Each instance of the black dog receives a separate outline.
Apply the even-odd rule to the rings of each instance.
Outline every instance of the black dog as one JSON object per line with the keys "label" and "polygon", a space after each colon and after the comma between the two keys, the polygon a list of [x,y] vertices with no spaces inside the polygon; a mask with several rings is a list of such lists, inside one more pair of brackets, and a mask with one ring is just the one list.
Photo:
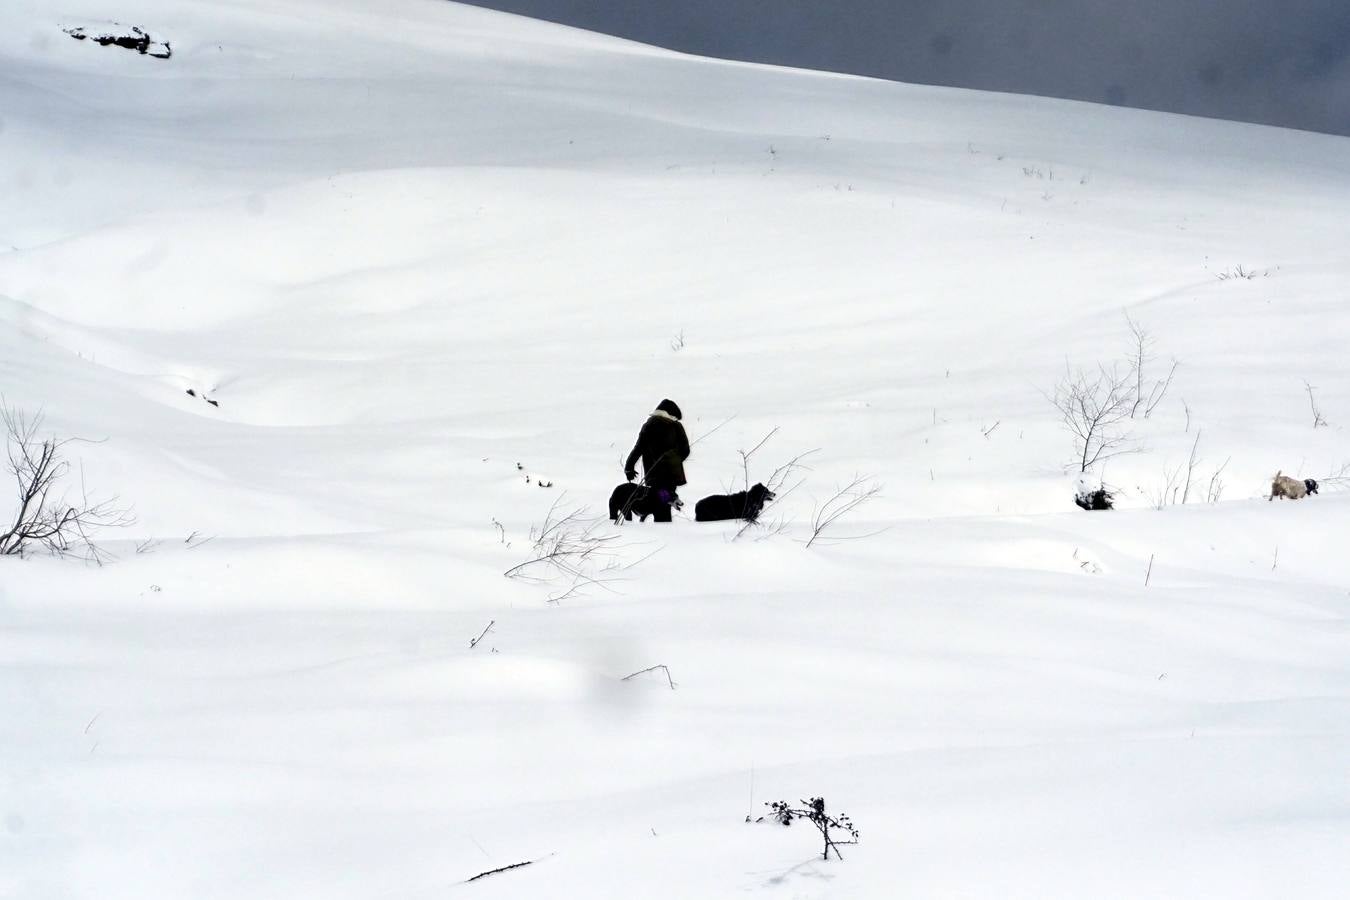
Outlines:
{"label": "black dog", "polygon": [[757,483],[750,490],[727,495],[713,495],[699,500],[695,507],[695,521],[716,521],[742,519],[754,523],[760,514],[765,503],[774,499],[776,495],[761,483]]}
{"label": "black dog", "polygon": [[649,515],[660,521],[664,512],[666,521],[669,521],[668,511],[672,508],[682,510],[683,504],[678,497],[672,493],[668,494],[671,499],[670,503],[663,502],[658,491],[637,483],[625,483],[616,487],[612,493],[609,502],[609,513],[612,521],[617,522],[621,516],[626,521],[632,521],[634,514],[638,515],[640,521],[645,521]]}
{"label": "black dog", "polygon": [[1305,487],[1308,495],[1318,494],[1318,484],[1316,480],[1310,478],[1304,480]]}

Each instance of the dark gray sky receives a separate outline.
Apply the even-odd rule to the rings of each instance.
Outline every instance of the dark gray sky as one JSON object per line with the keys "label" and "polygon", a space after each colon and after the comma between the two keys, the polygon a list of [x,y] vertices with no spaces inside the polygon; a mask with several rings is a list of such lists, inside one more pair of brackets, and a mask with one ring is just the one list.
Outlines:
{"label": "dark gray sky", "polygon": [[476,5],[523,14],[692,53],[876,76],[903,81],[1046,95],[1278,125],[1350,135],[1350,0],[468,0]]}

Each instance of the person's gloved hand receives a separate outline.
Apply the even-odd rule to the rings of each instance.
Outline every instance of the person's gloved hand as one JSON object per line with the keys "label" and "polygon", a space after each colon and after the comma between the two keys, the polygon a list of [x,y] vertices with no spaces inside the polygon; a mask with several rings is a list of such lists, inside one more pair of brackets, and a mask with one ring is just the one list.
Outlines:
{"label": "person's gloved hand", "polygon": [[630,469],[625,471],[626,478],[630,482],[636,480],[637,474],[635,470]]}

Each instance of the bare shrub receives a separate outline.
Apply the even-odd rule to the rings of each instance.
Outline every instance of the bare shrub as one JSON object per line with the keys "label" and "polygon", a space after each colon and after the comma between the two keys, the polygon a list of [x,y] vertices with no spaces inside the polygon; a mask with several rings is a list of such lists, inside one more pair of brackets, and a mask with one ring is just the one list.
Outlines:
{"label": "bare shrub", "polygon": [[1159,510],[1176,503],[1179,490],[1178,481],[1181,467],[1174,467],[1164,466],[1162,484],[1151,488],[1140,487],[1140,491],[1153,509]]}
{"label": "bare shrub", "polygon": [[531,558],[505,571],[503,576],[540,583],[561,584],[563,589],[549,598],[552,603],[583,593],[586,589],[596,587],[612,591],[612,583],[620,579],[623,572],[642,561],[625,564],[620,555],[619,535],[605,532],[610,520],[591,516],[584,505],[564,512],[561,507],[566,495],[561,495],[552,503],[542,523],[530,529]]}
{"label": "bare shrub", "polygon": [[1060,414],[1063,425],[1070,431],[1074,441],[1075,463],[1083,473],[1102,461],[1137,450],[1129,436],[1124,423],[1129,419],[1134,398],[1132,370],[1121,374],[1118,367],[1099,366],[1096,376],[1081,371],[1067,372],[1056,386],[1051,401]]}
{"label": "bare shrub", "polygon": [[1197,476],[1202,460],[1197,454],[1202,431],[1197,431],[1186,464],[1173,467],[1164,466],[1162,485],[1149,489],[1140,490],[1154,509],[1161,509],[1169,505],[1185,504],[1189,502],[1193,493],[1198,498],[1203,496],[1205,503],[1217,503],[1222,495],[1224,486],[1222,475],[1232,457],[1214,470],[1206,486],[1202,489],[1201,480]]}
{"label": "bare shrub", "polygon": [[100,500],[91,499],[81,476],[78,493],[65,484],[73,470],[62,451],[77,438],[39,437],[43,416],[39,414],[31,416],[9,406],[0,406],[0,418],[6,433],[8,470],[15,479],[18,497],[18,507],[10,524],[0,534],[0,555],[22,555],[37,550],[60,556],[74,555],[101,565],[112,557],[92,539],[99,530],[111,527],[126,527],[134,522],[129,509],[122,507],[115,496]]}
{"label": "bare shrub", "polygon": [[[880,495],[882,486],[876,483],[866,484],[867,476],[858,475],[848,484],[840,488],[824,503],[814,510],[811,522],[812,533],[805,546],[810,547],[841,519],[849,514],[865,503]],[[855,539],[873,535],[859,535],[852,538],[831,538],[832,540]]]}

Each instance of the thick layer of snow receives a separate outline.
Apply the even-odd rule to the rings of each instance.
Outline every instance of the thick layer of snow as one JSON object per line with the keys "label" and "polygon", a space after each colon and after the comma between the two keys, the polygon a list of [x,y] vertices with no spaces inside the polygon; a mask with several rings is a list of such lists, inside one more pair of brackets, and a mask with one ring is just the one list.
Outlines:
{"label": "thick layer of snow", "polygon": [[[51,898],[721,897],[1340,897],[1350,873],[1350,499],[1327,477],[1347,463],[1350,144],[1346,139],[1031,98],[934,89],[698,59],[432,0],[124,0],[8,0],[0,19],[0,393],[62,434],[107,440],[71,447],[91,488],[134,501],[139,524],[110,538],[120,561],[103,569],[43,558],[0,560],[0,897]],[[750,532],[688,520],[615,529],[619,582],[551,603],[568,585],[503,579],[554,502],[601,511],[642,418],[665,395],[679,401],[694,439],[689,500],[742,482],[739,451],[779,429],[752,461],[751,481],[807,449],[812,469]],[[1168,397],[1134,428],[1140,451],[1106,466],[1122,509],[1089,515],[1072,507],[1071,445],[1045,396],[1066,368],[1124,357],[1128,314],[1156,337],[1155,377],[1180,360]],[[744,823],[769,800],[819,794],[858,823],[863,842],[825,864],[808,829]],[[1203,483],[1226,461],[1222,503],[1149,508],[1167,470],[1184,464],[1198,433]],[[812,509],[859,472],[884,485],[884,494],[806,550]],[[113,19],[172,42],[170,61],[68,39],[60,29]],[[1263,500],[1274,470],[1325,480],[1322,495],[1296,503]],[[528,859],[538,863],[460,886],[472,874]],[[1313,428],[1305,380],[1331,425]]]}

